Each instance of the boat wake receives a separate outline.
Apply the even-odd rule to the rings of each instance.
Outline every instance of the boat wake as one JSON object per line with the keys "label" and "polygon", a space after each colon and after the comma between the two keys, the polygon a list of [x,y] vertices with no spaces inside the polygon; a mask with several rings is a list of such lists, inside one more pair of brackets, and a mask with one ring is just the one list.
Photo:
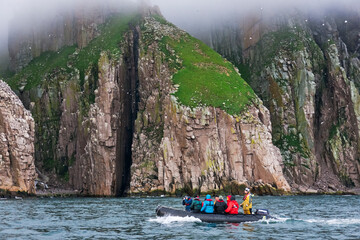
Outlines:
{"label": "boat wake", "polygon": [[270,224],[273,223],[281,223],[294,221],[297,222],[303,222],[315,224],[328,225],[356,225],[360,224],[360,218],[342,218],[344,219],[339,218],[323,219],[325,218],[300,219],[286,218],[288,217],[273,216],[276,218],[266,219],[260,220],[259,222]]}
{"label": "boat wake", "polygon": [[258,222],[260,222],[269,224],[274,223],[283,223],[287,221],[291,220],[291,218],[282,217],[274,215],[272,216],[275,218],[263,219]]}
{"label": "boat wake", "polygon": [[338,218],[334,219],[312,219],[302,220],[309,223],[316,223],[330,225],[353,225],[360,224],[360,219],[358,218],[347,218],[343,219]]}
{"label": "boat wake", "polygon": [[156,222],[162,224],[170,224],[176,222],[176,223],[183,222],[201,222],[201,220],[197,218],[193,217],[187,217],[189,216],[184,217],[172,216],[166,216],[164,217],[158,217],[154,219],[149,219],[150,222]]}

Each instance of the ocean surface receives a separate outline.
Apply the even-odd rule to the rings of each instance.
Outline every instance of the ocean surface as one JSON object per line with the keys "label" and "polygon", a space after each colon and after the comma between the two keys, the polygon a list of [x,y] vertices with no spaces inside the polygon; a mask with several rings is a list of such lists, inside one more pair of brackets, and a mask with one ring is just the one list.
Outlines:
{"label": "ocean surface", "polygon": [[[166,217],[156,217],[155,210],[158,205],[171,206],[182,210],[181,198],[154,197],[142,198],[54,198],[11,200],[0,200],[0,239],[198,239],[302,239],[360,239],[360,196],[254,196],[253,201],[254,208],[264,208],[269,210],[271,215],[278,219],[274,220],[238,224],[220,223],[206,223],[194,218]],[[241,196],[237,196],[238,201]]]}

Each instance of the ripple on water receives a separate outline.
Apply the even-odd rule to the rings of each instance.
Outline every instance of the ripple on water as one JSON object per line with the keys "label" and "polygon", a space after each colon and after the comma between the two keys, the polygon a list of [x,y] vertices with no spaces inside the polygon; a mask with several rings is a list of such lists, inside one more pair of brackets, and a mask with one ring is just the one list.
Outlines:
{"label": "ripple on water", "polygon": [[280,197],[270,196],[260,197],[256,195],[253,199],[255,208],[268,208],[270,212],[276,219],[265,220],[257,222],[237,224],[219,223],[206,223],[192,217],[156,217],[155,210],[158,205],[163,205],[183,209],[180,198],[92,198],[44,199],[25,199],[21,201],[0,201],[0,239],[122,239],[197,239],[201,238],[222,239],[315,239],[332,237],[338,239],[360,239],[360,218],[358,209],[360,209],[360,196],[284,196]]}

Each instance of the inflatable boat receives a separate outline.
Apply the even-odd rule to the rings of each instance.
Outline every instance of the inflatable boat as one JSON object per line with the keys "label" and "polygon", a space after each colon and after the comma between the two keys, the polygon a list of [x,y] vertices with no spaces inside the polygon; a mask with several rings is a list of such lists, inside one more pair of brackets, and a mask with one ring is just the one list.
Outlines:
{"label": "inflatable boat", "polygon": [[163,216],[167,216],[190,217],[194,217],[204,222],[223,222],[234,223],[249,222],[269,219],[274,218],[269,215],[269,211],[264,209],[257,209],[255,213],[249,215],[239,214],[236,215],[220,214],[195,213],[186,211],[162,206],[158,206],[156,210],[156,214],[161,217]]}

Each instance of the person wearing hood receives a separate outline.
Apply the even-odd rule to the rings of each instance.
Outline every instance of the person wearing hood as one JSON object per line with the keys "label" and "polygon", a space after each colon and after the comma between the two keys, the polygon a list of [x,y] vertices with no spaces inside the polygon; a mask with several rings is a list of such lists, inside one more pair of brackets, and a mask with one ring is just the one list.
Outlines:
{"label": "person wearing hood", "polygon": [[215,202],[214,209],[214,213],[221,214],[225,214],[225,210],[227,209],[227,205],[223,200],[223,196],[219,196],[219,199]]}
{"label": "person wearing hood", "polygon": [[231,200],[231,195],[228,195],[226,199],[227,203],[227,205],[228,207]]}
{"label": "person wearing hood", "polygon": [[250,192],[250,189],[249,188],[245,188],[245,197],[244,195],[243,202],[239,205],[243,207],[244,214],[252,214],[252,196]]}
{"label": "person wearing hood", "polygon": [[203,203],[201,210],[201,212],[209,213],[213,213],[214,211],[214,204],[212,200],[210,195],[208,195],[210,194],[206,195],[205,201]]}
{"label": "person wearing hood", "polygon": [[192,203],[192,200],[190,196],[185,196],[183,199],[182,205],[185,205],[185,209],[186,211],[190,211],[190,207]]}
{"label": "person wearing hood", "polygon": [[227,208],[225,211],[226,213],[231,214],[238,214],[239,205],[235,199],[235,196],[231,196],[230,199],[230,201],[228,201]]}
{"label": "person wearing hood", "polygon": [[190,205],[191,212],[198,213],[199,213],[202,207],[202,203],[199,197],[200,196],[196,196],[192,202],[191,207]]}

